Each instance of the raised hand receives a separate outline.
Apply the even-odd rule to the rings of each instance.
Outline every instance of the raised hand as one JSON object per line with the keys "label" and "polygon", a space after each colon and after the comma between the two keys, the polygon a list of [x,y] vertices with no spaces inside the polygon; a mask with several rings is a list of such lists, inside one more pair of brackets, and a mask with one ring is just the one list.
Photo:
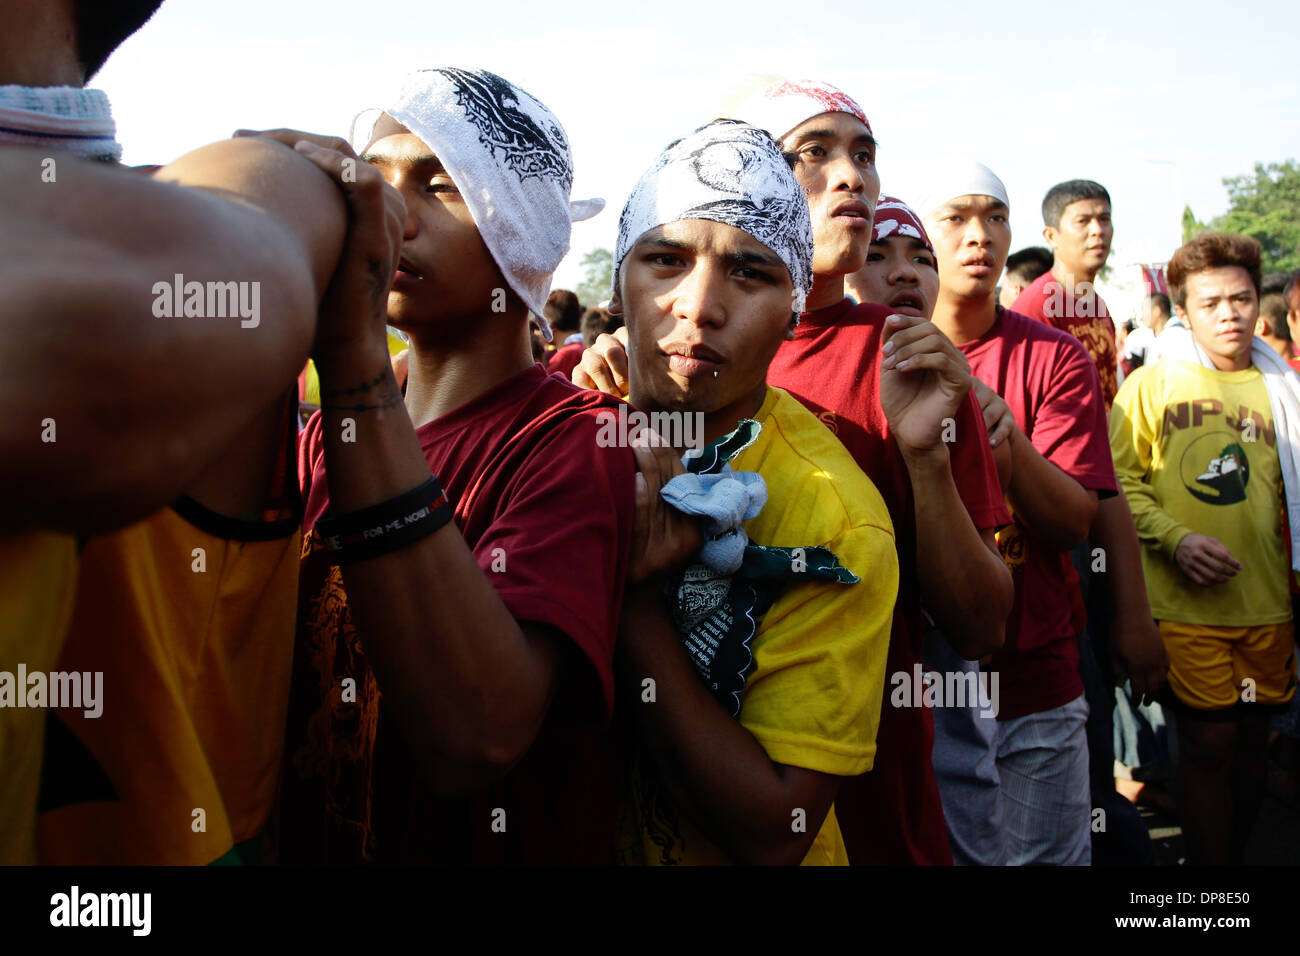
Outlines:
{"label": "raised hand", "polygon": [[893,434],[905,458],[926,455],[942,448],[947,420],[954,417],[971,386],[969,366],[964,356],[938,328],[924,318],[893,314],[886,322],[883,337],[880,385],[881,403]]}
{"label": "raised hand", "polygon": [[571,376],[572,381],[581,387],[599,390],[618,397],[627,398],[629,383],[627,352],[627,331],[624,325],[611,334],[603,332],[590,347],[584,351],[580,362],[574,369]]}

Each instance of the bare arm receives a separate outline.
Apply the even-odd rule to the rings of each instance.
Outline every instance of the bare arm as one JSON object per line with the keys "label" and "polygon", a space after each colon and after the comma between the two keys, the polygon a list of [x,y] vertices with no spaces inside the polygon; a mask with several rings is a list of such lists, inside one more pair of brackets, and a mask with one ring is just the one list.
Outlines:
{"label": "bare arm", "polygon": [[1168,662],[1162,638],[1152,616],[1146,590],[1139,543],[1126,497],[1121,493],[1100,502],[1091,537],[1092,545],[1101,549],[1105,559],[1105,573],[1110,584],[1114,608],[1111,632],[1112,659],[1117,682],[1130,678],[1133,692],[1145,701],[1153,701],[1164,678]]}
{"label": "bare arm", "polygon": [[[1013,583],[990,533],[982,534],[975,526],[957,490],[944,437],[946,423],[954,422],[972,384],[966,361],[942,332],[927,321],[905,316],[892,316],[887,322],[882,350],[881,402],[908,469],[915,504],[917,571],[924,605],[956,651],[969,659],[978,659],[1002,647],[1005,639],[1005,622],[1014,598]],[[980,436],[956,436],[964,440],[985,440]]]}
{"label": "bare arm", "polygon": [[[164,169],[153,179],[109,167],[60,158],[55,183],[39,182],[40,154],[19,149],[0,151],[0,208],[6,223],[0,242],[0,434],[0,525],[50,527],[88,533],[128,523],[173,499],[295,378],[311,346],[317,303],[330,277],[346,225],[346,211],[333,185],[306,161],[280,145],[257,141],[229,141],[202,148]],[[225,318],[166,318],[155,315],[159,283],[173,285],[178,274],[186,281],[248,283],[257,296],[257,324],[236,316]]]}
{"label": "bare arm", "polygon": [[[643,679],[655,680],[656,702],[636,704],[640,730],[669,795],[734,862],[752,865],[796,865],[806,856],[838,791],[840,777],[772,762],[756,739],[712,698],[699,679],[664,608],[659,587],[654,584],[629,587],[625,603],[620,644],[620,667],[628,699],[637,700]],[[792,814],[797,808],[806,811],[806,833],[792,828]]]}
{"label": "bare arm", "polygon": [[921,585],[922,603],[953,648],[965,658],[975,660],[1001,648],[1005,639],[1005,623],[1014,598],[1014,587],[991,531],[982,532],[975,528],[956,489],[946,455],[941,463],[907,462],[914,491],[917,544],[917,570]]}
{"label": "bare arm", "polygon": [[1019,427],[1014,427],[1010,438],[1013,461],[1008,497],[1013,508],[1028,529],[1055,550],[1069,551],[1086,540],[1098,507],[1098,492],[1087,489],[1041,455]]}

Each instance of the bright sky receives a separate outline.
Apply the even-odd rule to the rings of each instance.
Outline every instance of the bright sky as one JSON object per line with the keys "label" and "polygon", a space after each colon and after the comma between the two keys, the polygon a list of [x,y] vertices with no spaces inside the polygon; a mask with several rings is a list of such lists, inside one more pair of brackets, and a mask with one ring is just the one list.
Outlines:
{"label": "bright sky", "polygon": [[1098,179],[1112,192],[1116,230],[1111,265],[1166,259],[1179,242],[1184,203],[1203,221],[1227,209],[1222,176],[1250,172],[1254,162],[1300,157],[1300,75],[1295,54],[1300,12],[1295,0],[1096,1],[1079,7],[1024,0],[996,3],[855,3],[698,0],[685,4],[618,4],[616,0],[362,3],[343,0],[168,0],[154,20],[119,50],[92,84],[111,94],[127,163],[163,162],[241,127],[287,126],[344,136],[357,109],[377,105],[388,78],[410,67],[445,65],[486,68],[505,76],[547,103],[566,127],[576,159],[574,198],[604,197],[606,212],[574,227],[572,251],[556,275],[557,288],[578,283],[580,254],[598,246],[614,246],[619,209],[638,176],[667,142],[718,116],[763,76],[820,77],[845,89],[865,107],[881,146],[878,158],[883,188],[906,200],[921,194],[918,170],[947,155],[983,160],[1005,181],[1012,200],[1013,249],[1041,242],[1040,200],[1051,184],[1075,177]]}

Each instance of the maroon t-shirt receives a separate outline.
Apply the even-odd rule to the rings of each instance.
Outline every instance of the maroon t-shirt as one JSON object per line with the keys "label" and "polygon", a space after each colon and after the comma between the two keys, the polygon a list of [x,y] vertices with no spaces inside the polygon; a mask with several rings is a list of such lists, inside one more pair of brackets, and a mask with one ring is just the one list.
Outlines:
{"label": "maroon t-shirt", "polygon": [[[434,798],[419,779],[405,741],[386,708],[349,613],[343,580],[314,527],[329,505],[320,412],[309,423],[300,443],[299,467],[305,510],[297,637],[279,818],[281,857],[285,863],[611,863],[618,807],[617,774],[607,727],[613,701],[612,658],[626,576],[634,498],[635,461],[629,448],[600,447],[600,411],[618,406],[618,400],[562,381],[535,365],[416,431],[426,458],[453,505],[456,524],[500,597],[518,621],[548,625],[565,638],[557,687],[538,738],[525,758],[499,783],[465,801]],[[341,700],[340,681],[354,678],[356,703]]]}
{"label": "maroon t-shirt", "polygon": [[579,364],[585,348],[580,342],[562,346],[550,355],[546,370],[551,373],[558,373],[566,379],[571,378],[572,371]]}
{"label": "maroon t-shirt", "polygon": [[[855,304],[847,298],[836,305],[803,315],[791,341],[783,343],[770,367],[767,381],[789,391],[829,426],[880,491],[892,516],[899,555],[900,580],[885,673],[913,673],[913,665],[922,660],[925,631],[916,566],[914,501],[908,473],[880,403],[880,344],[889,309],[872,304]],[[928,708],[895,708],[889,704],[888,685],[877,737],[878,752],[872,771],[843,781],[834,805],[852,864],[949,864],[951,857],[938,789],[932,766],[933,716]],[[993,529],[1009,523],[982,415],[972,392],[955,418],[957,441],[948,446],[955,485],[977,529]]]}
{"label": "maroon t-shirt", "polygon": [[[1039,453],[1086,489],[1096,490],[1103,499],[1118,491],[1108,437],[1106,412],[1095,367],[1083,345],[1072,336],[1016,312],[999,308],[995,322],[981,338],[961,346],[974,374],[1004,398],[1019,427]],[[1080,606],[1078,578],[1068,553],[1051,549],[1028,531],[1018,519],[998,534],[1000,548],[1015,583],[1015,600],[1008,623],[1004,648],[993,656],[991,667],[1000,673],[999,719],[1009,719],[1062,706],[1084,692],[1078,671],[1076,607]]]}
{"label": "maroon t-shirt", "polygon": [[1072,335],[1082,343],[1094,364],[1098,374],[1106,411],[1110,409],[1118,390],[1118,355],[1115,326],[1103,299],[1096,293],[1082,300],[1075,299],[1072,291],[1056,281],[1049,270],[1023,290],[1013,303],[1012,310]]}

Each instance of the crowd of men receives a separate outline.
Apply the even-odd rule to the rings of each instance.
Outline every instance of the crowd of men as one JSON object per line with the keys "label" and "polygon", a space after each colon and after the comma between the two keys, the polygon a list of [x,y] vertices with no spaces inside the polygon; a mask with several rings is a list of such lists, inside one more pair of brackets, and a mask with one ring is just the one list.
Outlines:
{"label": "crowd of men", "polygon": [[550,284],[577,222],[602,204],[571,199],[574,162],[561,120],[529,92],[486,70],[422,69],[358,119],[354,142],[287,129],[246,132],[149,171],[122,168],[106,99],[83,84],[160,3],[0,0],[10,30],[0,42],[0,318],[0,564],[0,863],[1059,864],[1152,862],[1146,826],[1115,780],[1124,729],[1157,718],[1178,731],[1173,793],[1191,863],[1241,863],[1264,794],[1271,721],[1295,737],[1293,600],[1300,530],[1300,388],[1288,332],[1300,318],[1297,281],[1263,298],[1259,243],[1209,232],[1171,252],[1168,298],[1149,298],[1150,324],[1123,344],[1095,285],[1114,235],[1110,194],[1093,180],[1061,182],[1041,200],[1047,249],[1011,255],[1010,195],[993,170],[967,159],[943,162],[911,202],[881,193],[875,133],[859,100],[822,80],[779,81],[649,157],[621,212],[609,301],[589,308]]}

